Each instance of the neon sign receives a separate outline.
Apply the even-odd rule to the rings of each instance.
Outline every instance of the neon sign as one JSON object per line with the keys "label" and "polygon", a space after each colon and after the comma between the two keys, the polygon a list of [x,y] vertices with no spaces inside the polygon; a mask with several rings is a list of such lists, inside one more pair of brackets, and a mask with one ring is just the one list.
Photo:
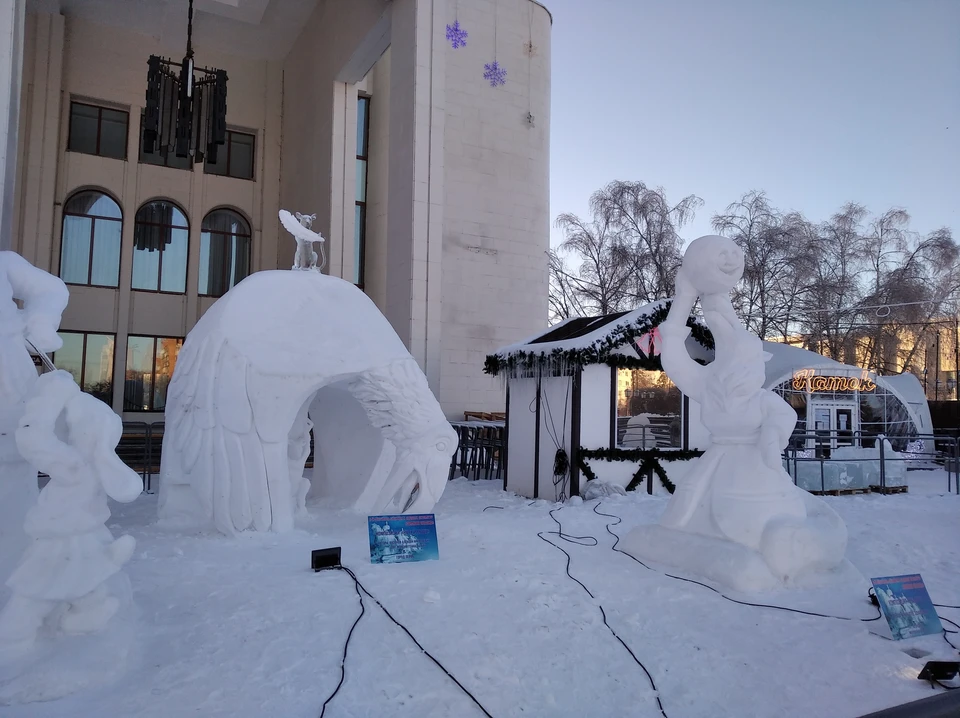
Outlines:
{"label": "neon sign", "polygon": [[847,391],[874,392],[877,384],[870,378],[870,373],[865,370],[858,376],[829,376],[817,375],[813,369],[804,369],[794,372],[792,383],[792,388],[797,391],[824,392],[840,392]]}

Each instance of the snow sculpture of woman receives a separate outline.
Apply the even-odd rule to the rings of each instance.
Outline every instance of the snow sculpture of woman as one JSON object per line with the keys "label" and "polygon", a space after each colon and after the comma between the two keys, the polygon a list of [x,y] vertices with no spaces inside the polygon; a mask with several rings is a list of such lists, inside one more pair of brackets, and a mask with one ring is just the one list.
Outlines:
{"label": "snow sculpture of woman", "polygon": [[[823,502],[795,486],[781,464],[781,452],[796,425],[796,412],[776,394],[763,388],[767,355],[760,339],[741,326],[728,297],[743,272],[743,254],[734,242],[724,237],[709,236],[697,239],[688,247],[676,281],[677,291],[667,319],[660,325],[663,369],[682,392],[700,404],[702,422],[711,435],[711,444],[680,483],[657,527],[642,527],[629,536],[627,550],[666,563],[676,563],[742,590],[765,590],[779,583],[796,584],[817,573],[834,569],[843,562],[847,536],[843,521]],[[684,345],[690,330],[685,323],[699,295],[704,316],[715,340],[715,360],[705,367],[692,360]]]}
{"label": "snow sculpture of woman", "polygon": [[15,433],[29,395],[37,378],[37,370],[30,355],[30,342],[38,351],[53,352],[60,348],[62,341],[56,333],[69,297],[65,284],[58,278],[34,266],[13,251],[0,251],[0,581],[5,580],[29,541],[23,532],[23,519],[26,512],[36,501],[38,493],[37,470],[24,460],[16,446]]}
{"label": "snow sculpture of woman", "polygon": [[[132,555],[136,541],[127,534],[115,540],[105,524],[110,515],[106,496],[125,503],[135,500],[143,490],[140,477],[121,462],[114,451],[122,432],[122,420],[106,405],[90,395],[81,393],[70,374],[59,370],[39,377],[15,436],[22,456],[50,477],[35,506],[27,512],[24,528],[32,541],[7,583],[13,594],[0,613],[0,647],[8,650],[31,645],[41,625],[57,609],[63,609],[58,616],[58,627],[66,633],[86,633],[102,629],[118,609],[119,601],[108,593],[103,583],[120,570]],[[62,413],[64,429],[57,426]]]}

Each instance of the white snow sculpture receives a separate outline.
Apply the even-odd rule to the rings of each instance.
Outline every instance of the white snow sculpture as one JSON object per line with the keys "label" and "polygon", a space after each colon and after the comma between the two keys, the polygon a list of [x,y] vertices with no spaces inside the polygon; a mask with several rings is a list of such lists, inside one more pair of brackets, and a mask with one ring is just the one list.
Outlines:
{"label": "white snow sculpture", "polygon": [[[0,251],[0,581],[5,580],[30,541],[23,529],[23,518],[29,508],[36,503],[38,493],[37,470],[21,456],[16,444],[15,432],[38,374],[30,355],[28,341],[39,351],[51,352],[60,348],[62,341],[56,332],[69,297],[65,284],[58,278],[34,267],[13,251]],[[19,308],[15,300],[21,300],[23,307]]]}
{"label": "white snow sculpture", "polygon": [[[309,485],[303,477],[304,460],[309,450],[310,421],[317,425],[315,463],[327,465],[324,489],[328,494],[350,494],[354,508],[372,513],[429,512],[444,491],[451,458],[458,441],[416,362],[373,302],[351,283],[316,272],[262,271],[249,276],[223,296],[205,313],[183,344],[168,392],[165,417],[166,431],[162,455],[159,509],[161,518],[211,523],[226,534],[247,529],[291,530]],[[322,482],[314,472],[314,494]]]}
{"label": "white snow sculpture", "polygon": [[125,503],[135,500],[143,490],[140,477],[120,461],[115,452],[122,433],[122,420],[106,404],[80,390],[69,373],[58,371],[40,376],[16,432],[16,442],[24,458],[51,478],[28,513],[23,527],[32,540],[6,584],[13,592],[0,614],[0,646],[5,652],[31,646],[44,620],[58,609],[57,626],[66,633],[86,633],[102,630],[120,605],[117,598],[109,595],[103,583],[120,570],[132,555],[136,541],[127,534],[115,540],[105,524],[110,515],[106,496]]}
{"label": "white snow sculpture", "polygon": [[594,479],[586,482],[582,493],[582,500],[588,501],[600,498],[607,498],[617,495],[622,496],[626,496],[626,491],[623,486],[598,479]]}
{"label": "white snow sculpture", "polygon": [[[667,319],[660,325],[663,347],[661,358],[665,372],[684,393],[700,403],[702,423],[710,433],[710,445],[679,484],[658,524],[635,528],[624,541],[624,549],[636,557],[668,564],[702,575],[739,591],[750,592],[789,586],[820,584],[841,566],[852,569],[844,560],[847,532],[842,520],[821,500],[794,486],[781,464],[781,453],[796,424],[796,412],[779,396],[763,388],[765,353],[759,338],[749,333],[738,321],[728,297],[743,272],[743,254],[733,241],[719,236],[704,236],[689,244],[676,281],[677,293]],[[704,316],[716,342],[715,361],[703,367],[688,355],[684,342],[690,331],[685,323],[699,295]]]}
{"label": "white snow sculpture", "polygon": [[297,249],[292,270],[308,270],[321,271],[325,262],[317,266],[318,256],[312,247],[313,243],[320,243],[322,254],[325,241],[322,235],[311,230],[312,224],[317,214],[305,215],[298,212],[293,215],[286,210],[280,209],[279,214],[280,220],[285,229],[293,235],[297,242]]}

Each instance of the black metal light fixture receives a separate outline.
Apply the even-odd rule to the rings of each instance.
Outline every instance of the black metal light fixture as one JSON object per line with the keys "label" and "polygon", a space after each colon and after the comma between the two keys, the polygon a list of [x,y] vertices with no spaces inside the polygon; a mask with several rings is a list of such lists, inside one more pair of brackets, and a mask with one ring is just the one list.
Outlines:
{"label": "black metal light fixture", "polygon": [[153,55],[149,56],[145,111],[141,138],[143,153],[152,154],[161,150],[172,151],[180,158],[192,157],[194,161],[216,163],[218,147],[226,141],[226,111],[227,73],[222,70],[195,66],[192,41],[193,0],[189,0],[186,55],[180,64],[169,59]]}

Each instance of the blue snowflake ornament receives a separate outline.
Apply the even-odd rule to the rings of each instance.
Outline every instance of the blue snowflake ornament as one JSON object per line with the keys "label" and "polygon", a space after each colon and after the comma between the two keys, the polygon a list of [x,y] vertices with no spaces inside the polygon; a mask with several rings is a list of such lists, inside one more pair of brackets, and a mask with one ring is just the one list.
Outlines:
{"label": "blue snowflake ornament", "polygon": [[468,32],[460,27],[459,20],[456,20],[451,26],[450,24],[446,25],[446,39],[450,42],[453,49],[457,49],[466,46],[466,39],[468,36]]}
{"label": "blue snowflake ornament", "polygon": [[500,65],[495,59],[492,63],[486,63],[484,66],[484,72],[483,76],[485,80],[489,81],[491,87],[496,87],[501,85],[505,85],[507,73],[506,69]]}

